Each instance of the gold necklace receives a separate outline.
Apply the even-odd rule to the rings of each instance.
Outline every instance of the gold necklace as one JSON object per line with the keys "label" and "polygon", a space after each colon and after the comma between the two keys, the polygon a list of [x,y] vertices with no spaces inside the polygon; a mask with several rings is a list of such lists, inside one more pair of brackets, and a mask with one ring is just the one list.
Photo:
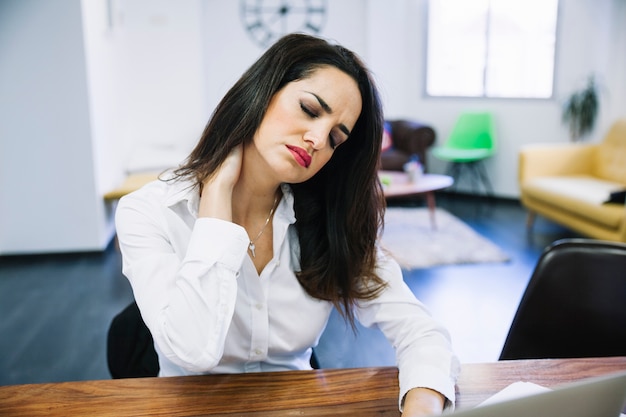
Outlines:
{"label": "gold necklace", "polygon": [[278,199],[278,194],[277,194],[273,203],[272,207],[266,220],[263,226],[257,236],[249,242],[249,249],[253,258],[257,257],[256,256],[255,251],[256,248],[255,243],[260,237],[263,233],[271,218],[276,208]]}

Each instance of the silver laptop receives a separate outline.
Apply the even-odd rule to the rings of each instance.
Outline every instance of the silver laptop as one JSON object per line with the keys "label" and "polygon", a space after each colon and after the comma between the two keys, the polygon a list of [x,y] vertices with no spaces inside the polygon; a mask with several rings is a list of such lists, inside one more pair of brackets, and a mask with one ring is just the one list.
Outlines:
{"label": "silver laptop", "polygon": [[626,404],[626,371],[603,376],[586,379],[541,393],[487,405],[457,411],[449,415],[455,417],[618,417]]}

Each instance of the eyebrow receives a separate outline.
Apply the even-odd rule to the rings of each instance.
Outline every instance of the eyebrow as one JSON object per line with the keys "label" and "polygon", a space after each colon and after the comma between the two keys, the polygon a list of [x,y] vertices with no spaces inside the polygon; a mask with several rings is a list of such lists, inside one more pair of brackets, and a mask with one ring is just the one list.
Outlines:
{"label": "eyebrow", "polygon": [[[332,108],[325,102],[326,101],[316,94],[312,92],[309,92],[309,94],[313,95],[316,99],[324,111],[329,114],[332,114],[333,112]],[[343,124],[339,124],[339,128],[346,136],[350,136],[350,130]]]}

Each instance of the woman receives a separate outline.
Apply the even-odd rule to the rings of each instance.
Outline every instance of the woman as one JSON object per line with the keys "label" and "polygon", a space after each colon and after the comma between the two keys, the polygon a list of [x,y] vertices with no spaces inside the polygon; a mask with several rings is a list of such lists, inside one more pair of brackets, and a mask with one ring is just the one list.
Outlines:
{"label": "woman", "polygon": [[376,246],[385,206],[377,176],[383,118],[377,91],[363,63],[347,49],[307,35],[287,35],[271,47],[237,82],[218,105],[199,142],[185,163],[167,177],[120,199],[116,219],[125,276],[129,279],[142,315],[154,338],[162,376],[208,373],[267,371],[310,368],[311,348],[317,344],[334,305],[353,326],[357,318],[363,325],[378,325],[396,347],[400,374],[400,406],[405,416],[440,414],[445,403],[452,406],[457,365],[446,331],[436,324],[404,284],[399,266]]}

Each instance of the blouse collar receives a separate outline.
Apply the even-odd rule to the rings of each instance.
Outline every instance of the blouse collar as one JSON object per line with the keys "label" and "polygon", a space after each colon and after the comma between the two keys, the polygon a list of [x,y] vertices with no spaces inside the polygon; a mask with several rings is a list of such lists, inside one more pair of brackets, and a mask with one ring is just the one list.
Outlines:
{"label": "blouse collar", "polygon": [[[167,193],[165,201],[166,206],[171,207],[182,203],[186,204],[187,209],[194,217],[198,217],[198,212],[200,200],[198,189],[193,182],[186,180],[182,181],[172,181],[167,188]],[[289,224],[293,224],[296,221],[294,207],[294,197],[293,192],[289,184],[284,183],[280,185],[283,196],[276,210],[275,217],[278,217]]]}

